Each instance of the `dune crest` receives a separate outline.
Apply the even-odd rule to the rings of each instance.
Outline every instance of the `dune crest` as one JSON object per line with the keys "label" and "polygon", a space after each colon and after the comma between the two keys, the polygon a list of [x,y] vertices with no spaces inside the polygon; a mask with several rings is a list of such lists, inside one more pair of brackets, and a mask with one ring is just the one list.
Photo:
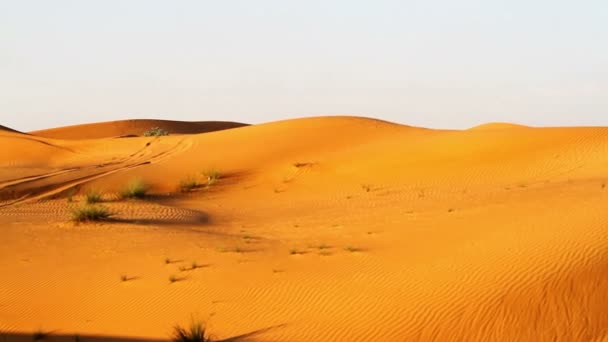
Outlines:
{"label": "dune crest", "polygon": [[18,133],[22,133],[18,131],[5,126],[0,125],[0,132],[4,131],[5,132]]}
{"label": "dune crest", "polygon": [[195,134],[211,132],[247,126],[247,124],[232,122],[214,121],[191,122],[164,120],[135,119],[131,120],[124,120],[68,126],[30,132],[30,134],[42,137],[58,139],[88,139],[107,138],[129,136],[141,136],[148,130],[154,127],[159,127],[167,131],[171,134]]}
{"label": "dune crest", "polygon": [[489,123],[482,124],[469,128],[469,130],[495,130],[508,129],[527,128],[531,128],[528,126],[518,124],[502,122],[491,122]]}

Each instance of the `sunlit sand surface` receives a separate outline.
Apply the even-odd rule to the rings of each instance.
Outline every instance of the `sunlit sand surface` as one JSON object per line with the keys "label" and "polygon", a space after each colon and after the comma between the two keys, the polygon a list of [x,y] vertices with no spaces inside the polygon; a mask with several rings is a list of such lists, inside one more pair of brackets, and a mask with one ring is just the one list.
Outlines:
{"label": "sunlit sand surface", "polygon": [[[110,122],[25,133],[0,128],[0,333],[31,334],[41,329],[52,333],[167,339],[174,324],[187,324],[193,316],[202,319],[217,339],[264,341],[608,341],[608,128],[536,128],[507,124],[487,124],[467,130],[432,130],[355,117],[323,117],[291,120],[248,126],[235,123],[189,123],[151,120]],[[108,222],[72,223],[72,210],[83,206],[85,194],[92,189],[102,193],[102,205],[114,214]],[[118,193],[136,178],[151,186],[145,199],[121,199]],[[142,132],[155,125],[170,131],[170,136],[142,137]],[[190,179],[193,187],[179,187]]]}

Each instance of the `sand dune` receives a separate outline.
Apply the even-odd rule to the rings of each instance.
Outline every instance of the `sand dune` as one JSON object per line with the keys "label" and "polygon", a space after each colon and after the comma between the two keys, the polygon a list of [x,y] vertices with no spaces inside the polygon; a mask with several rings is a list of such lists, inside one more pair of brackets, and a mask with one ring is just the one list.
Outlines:
{"label": "sand dune", "polygon": [[43,137],[59,139],[90,139],[129,136],[141,136],[149,129],[155,127],[159,127],[168,131],[172,134],[193,134],[204,133],[246,126],[246,124],[232,122],[216,121],[190,122],[163,120],[122,120],[108,122],[78,125],[48,129],[31,132],[31,134]]}
{"label": "sand dune", "polygon": [[[0,155],[0,261],[0,330],[20,337],[42,328],[63,335],[100,335],[163,339],[170,335],[172,325],[188,323],[192,315],[203,318],[218,339],[258,341],[608,341],[608,211],[608,128],[531,128],[496,123],[467,130],[431,130],[358,117],[323,117],[281,121],[207,133],[118,139],[108,137],[140,133],[147,123],[136,128],[105,123],[39,132],[28,135],[0,132],[0,145],[11,147]],[[90,188],[104,192],[104,205],[115,214],[113,221],[80,225],[70,222],[70,214]],[[132,179],[141,179],[151,186],[152,197],[142,200],[122,200],[116,194]],[[195,179],[202,185],[184,194],[178,187],[184,179]],[[100,138],[79,140],[79,133],[98,130]],[[210,171],[219,172],[223,177],[206,186]],[[185,128],[173,132],[194,133]]]}
{"label": "sand dune", "polygon": [[13,129],[0,125],[0,132],[6,132],[21,133]]}

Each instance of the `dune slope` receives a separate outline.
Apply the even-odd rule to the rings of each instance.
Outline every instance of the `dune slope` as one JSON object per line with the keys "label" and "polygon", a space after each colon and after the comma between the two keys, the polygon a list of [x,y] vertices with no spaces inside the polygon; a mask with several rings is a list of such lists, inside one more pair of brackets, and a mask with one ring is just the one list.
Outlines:
{"label": "dune slope", "polygon": [[[0,216],[2,248],[0,254],[0,330],[23,335],[41,328],[66,334],[108,335],[162,339],[168,336],[174,323],[187,324],[193,314],[206,321],[217,339],[273,341],[602,341],[608,339],[608,212],[608,128],[509,128],[454,131],[430,130],[357,117],[324,117],[282,121],[209,133],[150,138],[66,140],[0,135],[0,143],[22,152],[0,157]],[[70,210],[83,204],[83,195],[92,188],[104,192],[104,204],[114,215],[113,221],[78,225],[70,222]],[[144,200],[122,200],[116,195],[132,179],[143,179],[154,195]],[[184,180],[195,184],[182,193]]]}

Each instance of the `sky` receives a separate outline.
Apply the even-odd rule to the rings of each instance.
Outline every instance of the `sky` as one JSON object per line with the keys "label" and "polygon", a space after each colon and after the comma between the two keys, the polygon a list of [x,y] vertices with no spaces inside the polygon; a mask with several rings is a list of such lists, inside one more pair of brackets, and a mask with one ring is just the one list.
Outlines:
{"label": "sky", "polygon": [[329,115],[352,115],[373,117],[410,125],[440,128],[465,128],[488,122],[512,122],[534,126],[593,125],[608,126],[608,0],[415,0],[308,0],[304,1],[288,0],[53,0],[0,0],[0,125],[24,131],[90,122],[135,118],[156,118],[192,121],[219,120],[258,123],[308,116]]}

